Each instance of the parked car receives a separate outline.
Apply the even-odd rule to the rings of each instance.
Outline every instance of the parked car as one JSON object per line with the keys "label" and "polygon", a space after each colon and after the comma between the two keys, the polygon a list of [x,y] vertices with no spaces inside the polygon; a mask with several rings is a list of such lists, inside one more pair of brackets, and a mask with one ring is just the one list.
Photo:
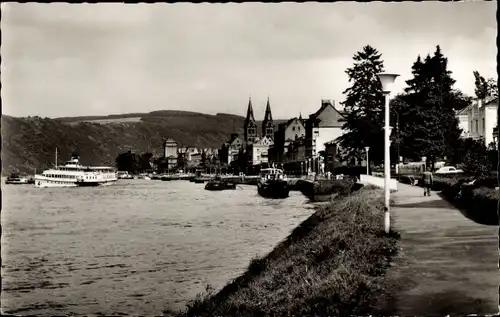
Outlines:
{"label": "parked car", "polygon": [[452,174],[463,173],[463,170],[459,169],[454,168],[456,167],[450,166],[445,166],[440,168],[434,173],[437,174]]}

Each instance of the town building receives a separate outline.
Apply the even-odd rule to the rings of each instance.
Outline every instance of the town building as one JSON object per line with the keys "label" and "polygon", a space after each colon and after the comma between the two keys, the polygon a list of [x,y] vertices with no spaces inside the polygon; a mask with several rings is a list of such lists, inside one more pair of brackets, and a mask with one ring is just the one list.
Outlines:
{"label": "town building", "polygon": [[494,134],[494,130],[497,125],[498,112],[498,98],[490,98],[492,97],[483,100],[479,99],[474,100],[471,105],[457,112],[457,117],[459,121],[459,126],[462,130],[462,138],[470,138],[484,142],[485,146],[489,146],[491,142],[495,142],[496,137]]}
{"label": "town building", "polygon": [[329,148],[330,157],[333,149],[336,153],[338,149],[338,139],[344,132],[342,129],[344,118],[344,113],[335,108],[333,100],[322,100],[320,109],[313,114],[311,114],[307,120],[303,120],[301,116],[290,120],[284,125],[283,124],[275,135],[275,141],[274,145],[269,152],[271,162],[282,163],[285,169],[289,173],[301,173],[320,172],[324,171],[326,163],[320,154],[324,151],[327,152],[327,143]]}
{"label": "town building", "polygon": [[269,149],[269,158],[270,162],[282,163],[286,154],[288,150],[288,146],[295,141],[305,136],[305,132],[304,121],[300,114],[299,118],[296,117],[278,125],[278,130],[274,134],[274,141],[273,145]]}
{"label": "town building", "polygon": [[231,162],[236,161],[241,148],[243,147],[244,141],[237,133],[232,133],[231,137],[227,143],[223,144],[221,151],[221,161],[228,164],[231,164]]}
{"label": "town building", "polygon": [[166,158],[167,162],[168,169],[172,169],[176,167],[178,162],[178,143],[170,137],[165,140],[163,144],[164,148],[164,158]]}
{"label": "town building", "polygon": [[263,123],[262,121],[261,138],[259,136],[257,123],[254,116],[252,102],[250,98],[249,101],[246,117],[244,121],[244,138],[243,151],[246,152],[246,156],[248,160],[248,165],[253,169],[258,166],[268,163],[268,148],[273,145],[274,141],[273,142],[275,126],[272,115],[269,98],[268,97]]}
{"label": "town building", "polygon": [[252,166],[266,164],[268,163],[268,152],[269,148],[274,144],[273,140],[267,135],[261,138],[257,138],[254,143],[249,145],[247,148],[248,157],[250,162]]}
{"label": "town building", "polygon": [[315,113],[309,116],[309,118],[306,123],[306,138],[308,141],[306,153],[307,157],[312,158],[318,157],[320,152],[325,150],[325,143],[337,140],[344,132],[342,128],[344,121],[344,114],[335,108],[333,100],[326,100],[322,100],[321,108]]}

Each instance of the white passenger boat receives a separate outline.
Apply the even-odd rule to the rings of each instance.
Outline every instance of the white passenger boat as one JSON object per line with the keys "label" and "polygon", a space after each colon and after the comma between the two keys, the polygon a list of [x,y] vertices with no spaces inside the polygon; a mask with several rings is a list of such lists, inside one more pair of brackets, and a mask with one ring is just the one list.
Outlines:
{"label": "white passenger boat", "polygon": [[101,186],[110,185],[116,182],[117,180],[116,170],[112,167],[98,167],[84,166],[80,165],[78,157],[74,156],[62,166],[57,166],[57,158],[56,161],[56,165],[54,168],[43,171],[43,173],[35,176],[35,187],[73,187],[96,186]]}

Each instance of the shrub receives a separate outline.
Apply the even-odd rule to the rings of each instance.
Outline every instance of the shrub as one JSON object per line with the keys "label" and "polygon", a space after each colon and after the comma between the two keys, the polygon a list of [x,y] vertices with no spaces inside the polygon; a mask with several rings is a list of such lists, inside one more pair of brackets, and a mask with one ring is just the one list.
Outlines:
{"label": "shrub", "polygon": [[352,188],[355,183],[353,179],[349,179],[333,180],[320,180],[312,182],[303,181],[297,184],[298,188],[302,194],[311,199],[314,195],[325,195],[337,193],[340,195],[346,195],[350,193]]}

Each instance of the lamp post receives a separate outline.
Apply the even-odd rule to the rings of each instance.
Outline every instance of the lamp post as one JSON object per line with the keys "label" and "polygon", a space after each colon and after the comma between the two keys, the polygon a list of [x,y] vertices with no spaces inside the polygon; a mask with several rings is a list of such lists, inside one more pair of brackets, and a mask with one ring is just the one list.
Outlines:
{"label": "lamp post", "polygon": [[384,96],[385,100],[385,117],[384,140],[384,197],[385,205],[384,222],[385,232],[389,234],[390,228],[390,190],[389,186],[390,176],[390,130],[389,123],[390,119],[389,104],[389,96],[391,91],[391,87],[395,80],[399,76],[400,75],[396,74],[381,73],[377,75],[381,83]]}
{"label": "lamp post", "polygon": [[369,151],[370,147],[368,146],[365,147],[366,155],[366,174],[369,175]]}

